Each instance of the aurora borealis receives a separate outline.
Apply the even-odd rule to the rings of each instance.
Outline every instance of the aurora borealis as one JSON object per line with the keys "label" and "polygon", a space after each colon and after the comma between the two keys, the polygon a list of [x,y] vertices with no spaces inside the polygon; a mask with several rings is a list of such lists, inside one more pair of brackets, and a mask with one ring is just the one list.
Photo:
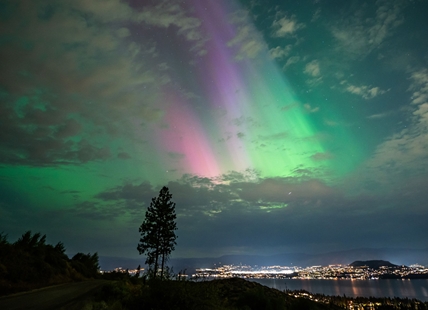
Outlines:
{"label": "aurora borealis", "polygon": [[168,186],[175,202],[178,218],[177,247],[173,257],[197,257],[239,253],[270,254],[298,251],[312,253],[360,248],[425,248],[428,237],[427,183],[428,179],[428,45],[426,38],[428,2],[422,0],[334,1],[310,0],[298,1],[176,0],[63,0],[5,1],[0,2],[0,228],[13,240],[25,231],[42,232],[53,242],[63,241],[69,253],[97,251],[101,256],[137,257],[138,227],[142,222],[147,205],[163,185]]}

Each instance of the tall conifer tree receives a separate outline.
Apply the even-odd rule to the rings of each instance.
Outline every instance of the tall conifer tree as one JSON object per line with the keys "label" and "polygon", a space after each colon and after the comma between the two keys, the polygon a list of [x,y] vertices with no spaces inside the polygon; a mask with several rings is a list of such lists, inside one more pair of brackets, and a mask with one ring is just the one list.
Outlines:
{"label": "tall conifer tree", "polygon": [[158,272],[159,266],[161,267],[161,278],[163,278],[165,265],[168,260],[171,253],[175,248],[177,235],[174,233],[177,228],[176,224],[175,203],[171,201],[172,197],[167,187],[163,187],[160,192],[158,197],[153,197],[151,203],[146,212],[144,221],[139,228],[141,236],[137,249],[140,254],[146,254],[146,264],[153,267],[154,276],[156,277]]}

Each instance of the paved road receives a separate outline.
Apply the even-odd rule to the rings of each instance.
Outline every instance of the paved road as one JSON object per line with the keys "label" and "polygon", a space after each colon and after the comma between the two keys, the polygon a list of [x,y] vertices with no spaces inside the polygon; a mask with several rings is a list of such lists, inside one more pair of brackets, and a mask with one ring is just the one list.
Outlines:
{"label": "paved road", "polygon": [[104,280],[93,280],[82,282],[65,284],[38,290],[26,293],[17,294],[17,295],[0,298],[0,310],[46,310],[69,309],[68,305],[72,305],[80,300],[88,297],[93,291],[109,282]]}

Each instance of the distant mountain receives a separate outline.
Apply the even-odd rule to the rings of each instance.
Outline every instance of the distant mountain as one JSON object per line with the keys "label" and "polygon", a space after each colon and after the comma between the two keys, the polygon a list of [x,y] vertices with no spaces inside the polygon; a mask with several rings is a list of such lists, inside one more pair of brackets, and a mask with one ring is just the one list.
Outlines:
{"label": "distant mountain", "polygon": [[[216,266],[225,264],[266,266],[271,265],[294,266],[304,267],[318,265],[324,266],[334,264],[350,264],[357,261],[383,260],[392,262],[398,265],[411,265],[417,263],[423,265],[428,266],[428,249],[421,250],[405,249],[375,249],[365,248],[344,251],[332,252],[319,254],[289,253],[266,256],[260,255],[226,255],[218,257],[192,258],[174,258],[170,259],[169,264],[174,270],[177,273],[186,269],[188,274],[194,273],[196,268],[212,268]],[[138,259],[115,257],[106,257],[100,256],[100,265],[102,270],[111,270],[117,267],[135,269],[140,263],[143,268],[144,256]]]}
{"label": "distant mountain", "polygon": [[350,266],[357,267],[361,267],[366,266],[373,269],[378,269],[381,267],[398,267],[398,265],[393,264],[388,261],[380,260],[370,260],[368,261],[356,261],[350,264]]}

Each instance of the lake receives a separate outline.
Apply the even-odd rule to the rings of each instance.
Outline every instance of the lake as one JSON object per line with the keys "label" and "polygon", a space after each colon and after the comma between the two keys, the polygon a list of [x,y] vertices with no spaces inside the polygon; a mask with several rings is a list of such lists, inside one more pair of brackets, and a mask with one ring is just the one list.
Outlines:
{"label": "lake", "polygon": [[257,282],[263,285],[281,290],[298,290],[302,289],[312,293],[318,293],[333,296],[344,295],[351,297],[355,297],[359,296],[366,297],[386,297],[415,298],[424,301],[428,301],[428,279],[414,280],[401,280],[393,279],[371,280],[351,280],[347,279],[339,280],[291,279],[247,279],[252,281]]}

